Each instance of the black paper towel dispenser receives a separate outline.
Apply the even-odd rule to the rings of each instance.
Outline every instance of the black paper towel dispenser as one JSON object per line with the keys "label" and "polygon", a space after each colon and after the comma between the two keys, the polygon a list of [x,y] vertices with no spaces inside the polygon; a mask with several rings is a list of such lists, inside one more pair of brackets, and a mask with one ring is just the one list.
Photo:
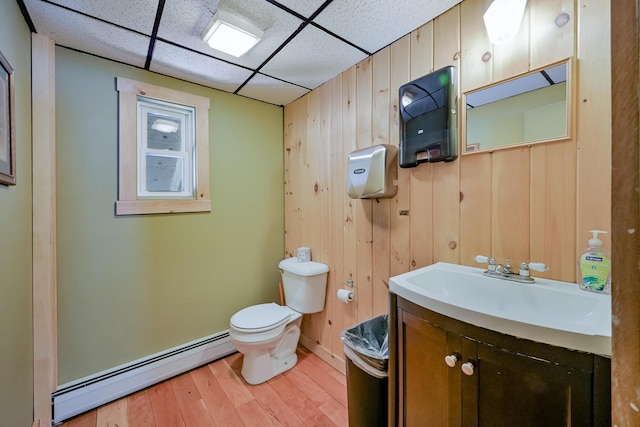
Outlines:
{"label": "black paper towel dispenser", "polygon": [[457,130],[456,78],[456,68],[452,66],[447,66],[401,86],[399,90],[400,108],[400,128],[399,165],[404,168],[414,167],[423,162],[451,161],[457,158],[458,151]]}

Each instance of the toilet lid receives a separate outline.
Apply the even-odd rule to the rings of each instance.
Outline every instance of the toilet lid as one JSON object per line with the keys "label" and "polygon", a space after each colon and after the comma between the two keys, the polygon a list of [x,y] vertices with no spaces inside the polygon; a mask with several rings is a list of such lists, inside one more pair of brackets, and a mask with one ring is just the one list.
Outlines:
{"label": "toilet lid", "polygon": [[230,322],[233,327],[246,330],[266,330],[278,327],[289,320],[290,312],[285,307],[272,303],[267,303],[244,308],[232,316]]}

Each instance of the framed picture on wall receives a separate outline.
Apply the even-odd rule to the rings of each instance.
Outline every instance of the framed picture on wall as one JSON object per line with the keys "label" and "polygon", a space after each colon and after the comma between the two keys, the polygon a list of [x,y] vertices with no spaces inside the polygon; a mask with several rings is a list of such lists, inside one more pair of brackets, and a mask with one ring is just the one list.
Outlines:
{"label": "framed picture on wall", "polygon": [[14,71],[2,53],[0,51],[0,184],[11,185],[16,185],[16,153],[14,105]]}

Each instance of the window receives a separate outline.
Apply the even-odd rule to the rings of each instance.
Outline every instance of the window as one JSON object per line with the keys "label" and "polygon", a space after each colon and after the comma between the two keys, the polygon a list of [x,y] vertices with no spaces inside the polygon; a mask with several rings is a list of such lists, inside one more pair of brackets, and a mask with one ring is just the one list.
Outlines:
{"label": "window", "polygon": [[138,188],[137,194],[139,198],[149,197],[160,198],[167,198],[194,197],[195,179],[193,172],[193,165],[195,165],[194,108],[179,106],[138,95],[137,104],[138,133],[137,142],[138,156],[137,160]]}
{"label": "window", "polygon": [[210,211],[208,156],[208,123],[209,99],[203,97],[118,77],[117,86],[119,94],[119,191],[115,214],[120,215]]}

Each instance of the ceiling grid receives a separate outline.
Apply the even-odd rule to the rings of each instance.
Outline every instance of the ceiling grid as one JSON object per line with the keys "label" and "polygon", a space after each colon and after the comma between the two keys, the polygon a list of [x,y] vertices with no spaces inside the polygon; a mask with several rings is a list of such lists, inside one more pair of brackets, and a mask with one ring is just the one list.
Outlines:
{"label": "ceiling grid", "polygon": [[[462,0],[414,0],[392,1],[368,0],[64,0],[16,0],[33,32],[50,37],[56,45],[194,83],[277,105],[285,105],[300,97],[457,4]],[[201,33],[219,8],[223,8],[265,29],[264,37],[249,53],[237,58],[212,49],[199,37]]]}

